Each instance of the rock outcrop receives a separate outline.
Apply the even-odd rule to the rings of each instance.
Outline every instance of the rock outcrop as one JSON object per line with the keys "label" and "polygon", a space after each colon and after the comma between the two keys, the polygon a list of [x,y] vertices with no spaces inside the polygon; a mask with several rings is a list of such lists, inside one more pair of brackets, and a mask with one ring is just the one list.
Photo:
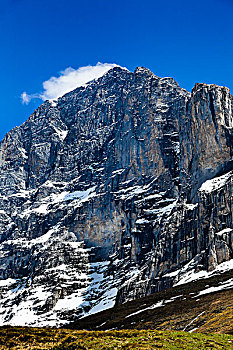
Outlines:
{"label": "rock outcrop", "polygon": [[182,88],[171,78],[159,78],[146,68],[137,68],[134,73],[116,66],[100,78],[63,96],[56,101],[47,101],[38,108],[23,125],[12,130],[5,136],[0,145],[0,279],[0,310],[1,324],[30,325],[61,325],[80,317],[111,307],[116,303],[122,303],[169,287],[188,275],[202,271],[213,271],[220,264],[233,258],[232,186],[233,170],[232,148],[233,144],[232,132],[233,128],[232,96],[227,88],[212,85],[196,84],[191,94]]}

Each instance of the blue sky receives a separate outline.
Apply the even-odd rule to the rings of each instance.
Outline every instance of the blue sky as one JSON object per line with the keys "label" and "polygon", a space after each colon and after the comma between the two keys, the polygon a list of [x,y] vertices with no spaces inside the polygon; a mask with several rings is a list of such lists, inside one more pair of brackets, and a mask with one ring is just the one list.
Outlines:
{"label": "blue sky", "polygon": [[133,70],[138,66],[144,66],[150,68],[157,76],[173,76],[183,88],[191,90],[195,82],[213,83],[228,86],[233,92],[233,0],[197,0],[193,1],[177,0],[145,0],[141,1],[137,0],[82,0],[0,0],[0,36],[1,40],[0,71],[1,82],[0,87],[1,112],[0,119],[0,138],[13,127],[24,122],[33,111],[43,100],[33,99],[27,105],[22,103],[20,96],[25,91],[29,94],[40,93],[43,89],[42,83],[53,76],[59,76],[59,72],[69,67],[76,69],[83,66],[94,65],[98,62],[115,63]]}

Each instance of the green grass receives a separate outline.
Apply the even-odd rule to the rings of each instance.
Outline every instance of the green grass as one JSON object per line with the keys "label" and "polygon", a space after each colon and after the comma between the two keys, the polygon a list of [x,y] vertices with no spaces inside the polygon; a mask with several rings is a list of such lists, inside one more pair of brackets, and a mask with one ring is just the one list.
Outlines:
{"label": "green grass", "polygon": [[139,330],[126,330],[118,331],[114,330],[106,331],[82,331],[59,329],[33,328],[19,327],[0,327],[0,349],[15,349],[19,350],[34,349],[41,350],[46,349],[61,350],[88,349],[95,350],[132,349],[136,350],[151,349],[188,349],[192,350],[199,349],[233,349],[233,335],[215,334],[193,333],[173,331]]}

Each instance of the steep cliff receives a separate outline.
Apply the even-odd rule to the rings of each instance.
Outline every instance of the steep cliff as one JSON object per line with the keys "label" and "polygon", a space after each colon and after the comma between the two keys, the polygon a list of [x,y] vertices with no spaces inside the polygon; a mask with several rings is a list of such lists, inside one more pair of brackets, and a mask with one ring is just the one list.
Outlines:
{"label": "steep cliff", "polygon": [[134,73],[116,66],[97,80],[91,82],[67,94],[55,101],[47,101],[38,108],[23,125],[12,130],[5,136],[0,145],[0,222],[1,228],[0,253],[0,308],[1,324],[34,325],[62,325],[78,317],[94,313],[120,303],[153,293],[171,286],[181,280],[201,271],[214,271],[217,265],[233,258],[232,187],[232,131],[233,123],[232,106],[233,100],[227,88],[203,84],[196,84],[191,94],[182,88],[171,78],[159,78],[146,68],[137,68]]}

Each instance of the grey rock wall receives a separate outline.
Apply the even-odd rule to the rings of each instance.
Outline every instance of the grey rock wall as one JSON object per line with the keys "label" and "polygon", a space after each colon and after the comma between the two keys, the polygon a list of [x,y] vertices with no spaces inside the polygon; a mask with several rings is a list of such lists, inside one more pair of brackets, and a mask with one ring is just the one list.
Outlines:
{"label": "grey rock wall", "polygon": [[232,98],[228,89],[212,85],[196,84],[191,94],[183,89],[171,78],[159,78],[147,69],[139,66],[133,73],[118,67],[112,69],[102,77],[69,93],[55,101],[47,101],[38,108],[23,125],[12,130],[5,136],[0,145],[0,228],[0,324],[61,325],[78,317],[96,312],[131,299],[137,298],[169,287],[191,272],[212,271],[220,264],[233,258],[232,253],[233,226],[232,221]]}

